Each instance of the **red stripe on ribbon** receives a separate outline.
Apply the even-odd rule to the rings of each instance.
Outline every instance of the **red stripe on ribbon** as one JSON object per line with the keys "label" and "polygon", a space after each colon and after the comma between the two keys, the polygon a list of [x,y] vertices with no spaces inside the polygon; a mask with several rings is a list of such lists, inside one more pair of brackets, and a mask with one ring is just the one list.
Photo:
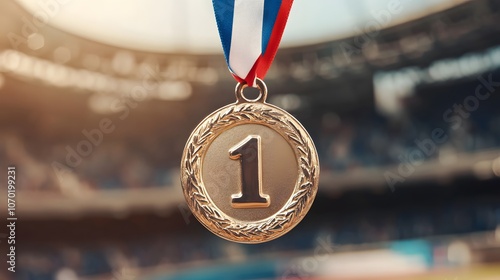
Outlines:
{"label": "red stripe on ribbon", "polygon": [[271,34],[268,45],[266,49],[263,54],[259,57],[246,77],[243,79],[237,76],[233,72],[233,77],[239,82],[245,83],[254,87],[256,86],[255,81],[257,77],[263,79],[267,73],[275,57],[283,34],[289,15],[293,2],[293,0],[282,0],[282,4],[279,11]]}

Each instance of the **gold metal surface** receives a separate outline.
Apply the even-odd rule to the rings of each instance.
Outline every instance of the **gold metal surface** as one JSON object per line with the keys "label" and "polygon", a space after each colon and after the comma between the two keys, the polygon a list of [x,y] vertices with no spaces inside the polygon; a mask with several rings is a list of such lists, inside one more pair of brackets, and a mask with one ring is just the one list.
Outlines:
{"label": "gold metal surface", "polygon": [[237,102],[217,110],[202,121],[192,133],[186,145],[181,162],[181,182],[188,205],[198,220],[208,229],[222,238],[241,243],[259,243],[269,241],[283,235],[300,222],[311,206],[317,191],[319,175],[319,165],[317,153],[311,138],[297,120],[281,109],[265,102],[267,90],[260,79],[257,83],[262,93],[253,101],[243,97],[244,86],[238,85],[236,89]]}
{"label": "gold metal surface", "polygon": [[[262,193],[262,148],[260,135],[252,135],[250,132],[249,135],[235,146],[229,149],[229,159],[240,161],[240,186],[241,192],[231,195],[231,206],[234,208],[243,208],[247,209],[269,207],[270,203],[269,195]],[[212,148],[213,144],[209,147]]]}
{"label": "gold metal surface", "polygon": [[[280,134],[267,126],[258,124],[244,123],[230,128],[219,136],[210,144],[203,160],[202,177],[208,195],[219,209],[233,218],[245,221],[253,221],[263,219],[277,213],[285,204],[292,194],[298,177],[298,166],[296,156],[292,148]],[[261,135],[262,193],[269,196],[269,206],[264,209],[235,209],[231,204],[231,196],[242,191],[240,173],[241,167],[238,162],[227,157],[227,151],[235,142],[247,135]]]}

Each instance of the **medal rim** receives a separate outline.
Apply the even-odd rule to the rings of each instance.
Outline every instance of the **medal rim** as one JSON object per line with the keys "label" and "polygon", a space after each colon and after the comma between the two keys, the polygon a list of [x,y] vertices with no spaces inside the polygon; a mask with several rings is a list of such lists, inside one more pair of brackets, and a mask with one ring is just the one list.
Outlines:
{"label": "medal rim", "polygon": [[[224,239],[235,242],[250,244],[262,243],[273,240],[285,234],[298,225],[310,209],[317,193],[320,167],[317,151],[311,137],[297,119],[283,109],[265,102],[243,102],[239,101],[219,108],[205,118],[198,124],[189,137],[184,149],[181,162],[181,182],[183,193],[189,208],[200,223],[211,232]],[[224,127],[217,128],[214,132],[213,126],[221,122],[225,122],[226,129],[243,124],[258,124],[266,126],[280,134],[288,143],[294,151],[297,161],[298,174],[292,194],[285,204],[279,210],[268,217],[257,221],[244,221],[233,218],[219,209],[211,199],[203,182],[202,173],[204,156],[211,144],[223,131],[216,132]],[[282,118],[286,118],[285,123]]]}

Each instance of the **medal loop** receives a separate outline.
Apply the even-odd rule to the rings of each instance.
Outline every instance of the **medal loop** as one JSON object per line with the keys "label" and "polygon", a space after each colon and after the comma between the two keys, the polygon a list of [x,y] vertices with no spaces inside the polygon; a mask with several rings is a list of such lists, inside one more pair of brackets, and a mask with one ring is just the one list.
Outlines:
{"label": "medal loop", "polygon": [[245,82],[239,82],[236,87],[235,89],[235,93],[237,101],[237,103],[243,103],[247,102],[252,103],[258,102],[261,103],[265,103],[267,98],[267,93],[268,93],[266,84],[260,78],[256,78],[255,83],[256,81],[256,87],[259,91],[259,96],[258,96],[254,99],[250,99],[245,97],[243,93],[244,89],[248,87],[248,84]]}

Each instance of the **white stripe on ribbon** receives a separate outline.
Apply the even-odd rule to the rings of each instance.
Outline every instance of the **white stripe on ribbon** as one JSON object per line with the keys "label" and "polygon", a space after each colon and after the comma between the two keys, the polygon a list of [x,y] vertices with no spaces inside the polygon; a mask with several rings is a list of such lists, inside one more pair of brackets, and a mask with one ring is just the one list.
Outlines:
{"label": "white stripe on ribbon", "polygon": [[235,0],[233,18],[232,34],[229,58],[229,64],[232,71],[241,78],[245,78],[261,54],[262,52],[262,34],[264,7],[264,0]]}

